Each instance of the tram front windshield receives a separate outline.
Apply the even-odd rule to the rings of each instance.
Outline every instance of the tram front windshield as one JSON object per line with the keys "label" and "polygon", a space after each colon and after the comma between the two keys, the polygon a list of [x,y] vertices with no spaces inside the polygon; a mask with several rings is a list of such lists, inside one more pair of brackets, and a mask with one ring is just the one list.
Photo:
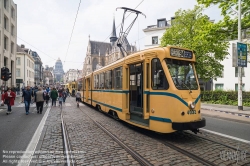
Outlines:
{"label": "tram front windshield", "polygon": [[175,85],[177,89],[182,90],[197,90],[198,88],[196,77],[195,78],[192,62],[185,61],[173,59],[165,59],[165,61],[168,67],[170,74]]}

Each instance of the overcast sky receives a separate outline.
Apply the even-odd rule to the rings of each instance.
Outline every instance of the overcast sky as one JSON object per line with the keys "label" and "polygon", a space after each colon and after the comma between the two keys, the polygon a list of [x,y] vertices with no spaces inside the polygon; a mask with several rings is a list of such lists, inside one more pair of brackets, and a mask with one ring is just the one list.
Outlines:
{"label": "overcast sky", "polygon": [[[113,16],[115,16],[116,26],[120,25],[122,18],[123,10],[114,10],[118,7],[123,7],[134,8],[138,6],[137,10],[143,12],[146,16],[146,18],[141,15],[134,25],[128,37],[129,42],[137,45],[137,48],[143,49],[144,45],[145,33],[141,30],[148,26],[156,24],[157,19],[162,18],[170,19],[178,9],[193,9],[194,5],[197,4],[196,0],[129,0],[82,0],[80,6],[71,41],[69,46],[70,38],[80,0],[13,0],[17,5],[17,41],[18,45],[24,44],[26,48],[30,48],[38,53],[42,60],[44,65],[54,66],[57,59],[62,59],[64,71],[71,69],[82,69],[83,63],[86,53],[89,36],[90,34],[90,40],[109,42],[109,36],[112,30]],[[220,11],[215,5],[203,11],[211,18],[217,21],[222,18],[220,15]],[[135,15],[131,14],[125,21],[125,24],[131,22],[131,20]],[[120,26],[117,30],[117,35],[119,34]],[[67,52],[68,44],[69,45],[68,54]]]}

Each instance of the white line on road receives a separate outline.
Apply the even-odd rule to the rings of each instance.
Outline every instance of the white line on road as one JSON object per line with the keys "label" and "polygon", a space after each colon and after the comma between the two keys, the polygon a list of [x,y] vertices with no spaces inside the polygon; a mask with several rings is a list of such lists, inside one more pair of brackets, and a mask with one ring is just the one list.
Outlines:
{"label": "white line on road", "polygon": [[0,109],[0,112],[4,110],[2,109]]}
{"label": "white line on road", "polygon": [[32,138],[25,152],[20,159],[18,166],[29,166],[32,159],[32,155],[33,155],[39,140],[44,126],[50,110],[52,108],[50,107],[49,107],[44,115],[41,121]]}
{"label": "white line on road", "polygon": [[220,133],[205,129],[201,129],[199,130],[203,131],[214,134],[225,137],[235,140],[240,141],[245,143],[250,144],[250,141],[235,137]]}

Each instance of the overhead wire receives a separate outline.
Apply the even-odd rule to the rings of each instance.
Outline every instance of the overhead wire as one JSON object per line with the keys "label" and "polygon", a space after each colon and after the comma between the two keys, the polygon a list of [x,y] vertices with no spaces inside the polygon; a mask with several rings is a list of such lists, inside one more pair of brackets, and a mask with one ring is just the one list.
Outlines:
{"label": "overhead wire", "polygon": [[69,47],[71,42],[72,37],[75,25],[78,14],[81,2],[81,0],[79,2],[79,3],[76,15],[75,19],[71,33],[70,40],[69,41],[67,50],[64,62],[65,62],[66,58],[68,54]]}

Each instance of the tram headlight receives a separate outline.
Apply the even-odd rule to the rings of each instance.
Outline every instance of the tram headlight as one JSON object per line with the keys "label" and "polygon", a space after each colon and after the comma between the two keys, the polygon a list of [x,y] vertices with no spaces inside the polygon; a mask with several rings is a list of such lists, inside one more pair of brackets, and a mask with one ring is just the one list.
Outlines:
{"label": "tram headlight", "polygon": [[195,103],[193,102],[190,103],[190,108],[193,109],[195,108]]}

